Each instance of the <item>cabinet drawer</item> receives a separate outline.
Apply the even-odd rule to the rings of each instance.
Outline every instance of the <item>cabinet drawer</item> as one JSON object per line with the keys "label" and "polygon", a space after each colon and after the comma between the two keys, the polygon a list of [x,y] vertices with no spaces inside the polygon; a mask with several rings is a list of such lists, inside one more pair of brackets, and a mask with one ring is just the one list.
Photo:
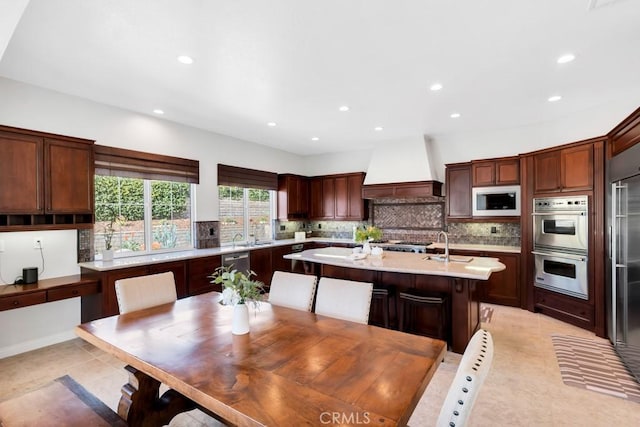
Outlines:
{"label": "cabinet drawer", "polygon": [[548,314],[554,317],[572,324],[588,329],[593,329],[594,323],[594,308],[590,304],[572,300],[571,297],[566,297],[563,295],[536,288],[535,291],[535,307],[536,311]]}
{"label": "cabinet drawer", "polygon": [[47,301],[54,301],[99,293],[100,291],[98,283],[91,283],[68,286],[55,289],[48,290],[47,295]]}
{"label": "cabinet drawer", "polygon": [[47,301],[46,291],[40,291],[36,292],[10,297],[12,296],[0,298],[0,311],[18,308],[44,303]]}

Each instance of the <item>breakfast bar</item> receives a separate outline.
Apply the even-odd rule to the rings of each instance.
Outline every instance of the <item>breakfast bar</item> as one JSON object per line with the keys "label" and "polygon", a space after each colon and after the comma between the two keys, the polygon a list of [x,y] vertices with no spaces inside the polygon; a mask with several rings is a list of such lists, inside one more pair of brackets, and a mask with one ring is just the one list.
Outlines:
{"label": "breakfast bar", "polygon": [[448,261],[444,261],[438,256],[430,254],[391,252],[384,251],[381,256],[364,255],[345,248],[330,247],[306,250],[302,252],[285,255],[285,258],[304,262],[307,273],[323,276],[374,283],[374,287],[381,286],[392,286],[400,292],[407,291],[431,292],[446,296],[450,305],[450,342],[451,350],[457,353],[463,353],[468,341],[480,325],[479,301],[476,290],[477,286],[482,286],[482,282],[488,280],[492,273],[504,270],[505,266],[497,258],[481,257],[466,257],[451,255]]}

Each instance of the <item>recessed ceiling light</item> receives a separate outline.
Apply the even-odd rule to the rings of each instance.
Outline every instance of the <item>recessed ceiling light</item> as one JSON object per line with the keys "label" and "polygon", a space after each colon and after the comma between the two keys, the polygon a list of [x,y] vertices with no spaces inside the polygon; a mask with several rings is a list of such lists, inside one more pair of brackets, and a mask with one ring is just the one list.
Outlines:
{"label": "recessed ceiling light", "polygon": [[440,83],[435,83],[431,85],[430,88],[431,91],[438,91],[442,89],[443,87],[444,86]]}
{"label": "recessed ceiling light", "polygon": [[383,130],[383,127],[378,126],[374,128],[375,129],[373,130],[378,132]]}
{"label": "recessed ceiling light", "polygon": [[348,106],[344,105],[339,107],[339,111],[344,112],[349,111],[350,108]]}
{"label": "recessed ceiling light", "polygon": [[549,103],[550,102],[556,102],[562,99],[563,98],[559,95],[555,95],[548,98]]}
{"label": "recessed ceiling light", "polygon": [[453,113],[449,116],[452,118],[458,118],[462,115],[459,113]]}
{"label": "recessed ceiling light", "polygon": [[160,115],[163,115],[164,113],[164,111],[160,109],[155,109],[154,108],[153,113]]}
{"label": "recessed ceiling light", "polygon": [[274,122],[269,122],[268,121],[267,126],[271,127],[275,127],[277,124]]}
{"label": "recessed ceiling light", "polygon": [[192,64],[194,61],[192,57],[184,55],[180,55],[182,56],[178,56],[177,59],[180,63],[190,65],[188,64]]}
{"label": "recessed ceiling light", "polygon": [[314,141],[318,141],[319,139],[319,137],[312,137],[311,140]]}
{"label": "recessed ceiling light", "polygon": [[575,55],[569,53],[561,56],[557,59],[557,63],[562,64],[570,62],[574,60],[575,59]]}

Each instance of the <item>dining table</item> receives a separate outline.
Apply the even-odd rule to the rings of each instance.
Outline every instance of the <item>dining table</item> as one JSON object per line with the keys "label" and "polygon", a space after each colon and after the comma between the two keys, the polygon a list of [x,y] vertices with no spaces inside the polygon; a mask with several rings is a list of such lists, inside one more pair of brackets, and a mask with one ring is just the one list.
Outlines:
{"label": "dining table", "polygon": [[[406,424],[447,351],[447,345],[444,341],[320,315],[310,312],[272,305],[266,302],[250,304],[250,333],[242,335],[231,334],[233,307],[221,304],[221,294],[209,292],[146,309],[99,319],[78,325],[75,332],[81,338],[126,363],[129,380],[122,388],[117,413],[132,426],[152,426],[168,424],[176,414],[198,408],[227,424],[240,426],[363,425],[402,426]],[[161,383],[168,390],[160,395]]]}

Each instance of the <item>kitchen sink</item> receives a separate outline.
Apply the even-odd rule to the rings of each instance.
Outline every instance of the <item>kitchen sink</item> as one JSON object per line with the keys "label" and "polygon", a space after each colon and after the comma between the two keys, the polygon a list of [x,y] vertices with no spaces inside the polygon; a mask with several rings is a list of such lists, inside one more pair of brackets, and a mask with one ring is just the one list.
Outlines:
{"label": "kitchen sink", "polygon": [[[468,256],[450,255],[449,258],[449,262],[454,262],[467,263],[473,260],[473,257]],[[430,259],[436,261],[444,262],[446,260],[445,259],[444,255],[428,255],[430,256],[423,258],[426,259]]]}

